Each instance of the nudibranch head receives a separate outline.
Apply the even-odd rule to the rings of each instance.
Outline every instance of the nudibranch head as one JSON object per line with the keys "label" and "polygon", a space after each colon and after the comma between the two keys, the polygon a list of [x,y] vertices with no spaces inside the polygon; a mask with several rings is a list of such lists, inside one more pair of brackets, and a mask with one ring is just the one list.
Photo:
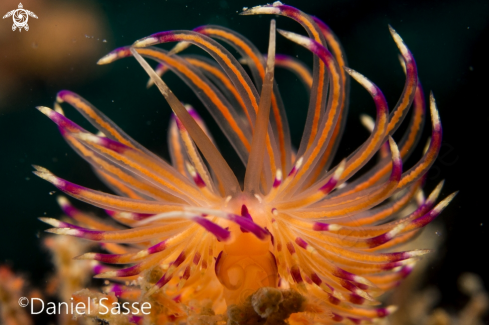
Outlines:
{"label": "nudibranch head", "polygon": [[[401,54],[401,62],[406,74],[404,89],[398,102],[390,111],[381,90],[362,74],[348,68],[337,38],[323,21],[277,2],[244,10],[241,15],[271,14],[289,17],[304,27],[308,37],[278,29],[279,34],[312,52],[314,59],[313,73],[295,58],[275,53],[276,23],[271,20],[268,52],[265,56],[247,39],[232,30],[214,25],[199,26],[192,31],[182,30],[160,32],[136,41],[133,45],[116,49],[101,59],[98,64],[107,64],[125,57],[135,57],[164,96],[174,113],[168,130],[171,164],[150,152],[126,134],[104,115],[79,95],[68,91],[58,93],[54,111],[44,106],[37,108],[56,124],[65,140],[92,166],[98,175],[117,194],[110,194],[86,188],[57,177],[45,168],[36,166],[35,173],[69,195],[103,209],[115,222],[99,219],[78,210],[63,196],[58,202],[72,223],[43,217],[53,228],[47,232],[74,236],[98,242],[107,253],[87,253],[76,258],[93,260],[96,277],[133,285],[111,285],[107,290],[136,293],[127,297],[187,304],[211,299],[214,312],[223,314],[227,309],[230,320],[243,314],[247,303],[256,317],[288,317],[292,313],[306,311],[319,323],[344,322],[365,323],[393,312],[395,307],[378,307],[376,297],[394,287],[410,273],[417,260],[429,250],[396,251],[395,247],[410,240],[439,214],[453,198],[454,193],[436,204],[442,183],[425,199],[422,190],[424,177],[436,158],[441,144],[442,130],[434,98],[430,95],[429,103],[432,131],[430,142],[421,159],[408,170],[403,170],[403,163],[417,145],[425,116],[425,102],[414,59],[399,35],[390,27],[390,32]],[[371,133],[364,144],[334,167],[332,161],[344,126],[350,76],[372,96],[376,109],[376,118],[362,116],[362,122]],[[216,121],[246,167],[244,179],[239,181],[219,151],[203,120],[191,106],[182,104],[161,78],[170,69],[192,89]],[[305,129],[299,148],[293,148],[285,111],[274,76],[274,68],[287,69],[297,74],[311,94]],[[71,105],[100,131],[96,134],[90,133],[64,116],[62,102]],[[412,106],[413,111],[407,130],[398,144],[391,138]],[[181,54],[188,46],[198,46],[213,58]],[[368,171],[349,182],[377,153],[381,157]],[[187,317],[173,309],[158,319],[169,321]],[[169,52],[152,46],[176,41],[176,46]],[[242,56],[238,60],[216,39],[234,48]],[[159,62],[155,71],[143,57]],[[248,65],[251,76],[246,73],[241,64]]]}

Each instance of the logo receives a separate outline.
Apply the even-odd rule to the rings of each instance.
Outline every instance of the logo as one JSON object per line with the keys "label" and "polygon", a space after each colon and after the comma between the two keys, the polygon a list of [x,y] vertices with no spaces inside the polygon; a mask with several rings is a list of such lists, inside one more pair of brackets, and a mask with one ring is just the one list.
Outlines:
{"label": "logo", "polygon": [[38,19],[38,16],[36,15],[32,12],[28,10],[23,9],[23,5],[19,2],[18,8],[9,12],[3,16],[3,19],[13,16],[13,21],[12,30],[15,31],[18,27],[18,29],[20,33],[23,27],[27,32],[29,29],[29,27],[27,23],[28,21],[28,16]]}
{"label": "logo", "polygon": [[19,305],[19,306],[24,307],[26,307],[29,303],[29,299],[25,297],[21,297],[21,299],[20,297],[18,301]]}

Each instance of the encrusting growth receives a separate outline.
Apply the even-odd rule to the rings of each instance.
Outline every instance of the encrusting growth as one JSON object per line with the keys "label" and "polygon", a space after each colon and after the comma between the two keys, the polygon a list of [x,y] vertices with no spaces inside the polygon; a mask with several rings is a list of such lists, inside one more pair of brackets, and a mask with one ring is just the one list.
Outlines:
{"label": "encrusting growth", "polygon": [[[138,61],[171,107],[173,115],[168,131],[171,164],[150,152],[127,135],[102,113],[77,94],[66,90],[58,93],[54,110],[42,106],[37,108],[56,124],[64,138],[78,154],[91,164],[97,174],[116,194],[109,194],[72,183],[39,166],[34,173],[70,196],[105,210],[112,221],[69,210],[66,198],[59,202],[72,221],[68,222],[47,218],[41,220],[53,226],[48,232],[73,236],[99,243],[104,252],[85,253],[76,259],[92,260],[95,277],[111,280],[104,291],[113,300],[151,302],[151,315],[138,314],[123,319],[129,323],[148,321],[157,324],[185,322],[192,324],[265,324],[368,323],[391,314],[396,306],[379,307],[378,296],[394,287],[411,272],[419,258],[430,250],[397,251],[395,247],[412,239],[448,205],[455,193],[436,203],[442,183],[425,199],[422,190],[425,176],[440,150],[442,129],[433,94],[428,98],[432,132],[429,144],[421,159],[407,171],[402,167],[418,142],[425,118],[425,102],[414,59],[399,35],[390,27],[390,32],[401,54],[401,62],[406,74],[404,89],[396,105],[390,111],[381,90],[362,74],[346,67],[345,57],[335,36],[323,22],[292,7],[277,2],[244,10],[241,15],[279,15],[293,19],[305,28],[308,37],[278,29],[278,34],[310,51],[314,57],[312,73],[295,58],[275,53],[276,22],[270,22],[268,55],[263,55],[250,41],[234,31],[218,26],[200,26],[192,31],[182,30],[160,32],[136,41],[133,45],[116,49],[98,61],[101,65],[132,56]],[[371,134],[361,146],[337,165],[331,165],[346,120],[349,76],[372,96],[376,109],[375,120],[364,115],[361,120]],[[216,121],[246,167],[244,180],[237,179],[196,110],[180,101],[161,78],[168,71],[173,72],[191,88]],[[292,147],[284,106],[274,76],[275,68],[287,69],[297,74],[310,94],[305,130],[299,148]],[[92,134],[64,116],[62,103],[70,104],[100,132]],[[404,135],[397,144],[392,137],[412,106],[413,111]],[[213,58],[180,53],[190,46],[197,46]],[[177,43],[170,52],[153,46],[164,43]],[[84,291],[77,294],[99,300],[101,293]],[[242,57],[236,59],[220,42],[233,47]],[[378,161],[365,173],[363,168],[378,153]],[[109,315],[101,319],[116,324],[123,322]],[[147,63],[146,58],[159,63],[155,70]],[[251,75],[247,74],[241,63],[249,68]]]}

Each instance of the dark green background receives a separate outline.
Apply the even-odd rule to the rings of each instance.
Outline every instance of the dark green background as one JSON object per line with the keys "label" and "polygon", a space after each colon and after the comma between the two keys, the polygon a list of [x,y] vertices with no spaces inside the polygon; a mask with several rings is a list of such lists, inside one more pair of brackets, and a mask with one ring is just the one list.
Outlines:
{"label": "dark green background", "polygon": [[[426,187],[429,192],[442,178],[447,180],[442,196],[460,189],[460,194],[438,220],[437,229],[444,241],[428,279],[443,291],[442,304],[458,306],[466,299],[456,290],[456,279],[461,272],[472,271],[483,276],[489,286],[487,255],[488,239],[487,184],[487,135],[489,111],[487,101],[487,52],[484,47],[488,40],[489,2],[472,0],[460,1],[390,1],[332,0],[328,1],[293,1],[285,2],[323,19],[335,32],[341,40],[351,67],[367,76],[382,89],[392,108],[403,88],[404,76],[397,60],[397,50],[386,26],[390,23],[401,35],[416,58],[420,78],[427,94],[431,89],[436,97],[444,130],[444,141],[440,158],[430,173]],[[72,82],[79,72],[91,69],[102,55],[117,47],[130,44],[135,40],[155,32],[174,29],[190,29],[205,24],[218,24],[234,29],[251,39],[262,51],[266,51],[269,16],[239,16],[242,7],[263,4],[259,1],[181,1],[100,1],[64,1],[64,5],[75,4],[97,8],[107,18],[109,27],[105,35],[93,35],[94,39],[79,35],[72,35],[81,42],[96,42],[97,51],[86,66],[66,57],[71,67],[61,79],[49,82],[36,74],[23,78],[23,88],[0,103],[0,171],[1,197],[0,263],[6,263],[27,275],[33,284],[41,285],[52,266],[40,243],[45,226],[35,218],[42,216],[57,217],[61,214],[54,197],[48,194],[56,188],[31,174],[31,164],[42,165],[62,177],[91,188],[106,190],[105,186],[93,175],[89,166],[71,150],[61,137],[53,123],[33,108],[38,105],[51,106],[58,90],[68,89],[81,94],[122,127],[125,131],[151,150],[167,158],[166,131],[170,109],[156,89],[145,90],[147,75],[132,58],[94,69],[93,77],[83,84]],[[295,146],[299,143],[307,106],[307,98],[301,84],[290,74],[280,71],[276,77],[282,91]],[[354,84],[351,93],[351,102],[346,131],[338,154],[340,158],[348,154],[366,139],[369,134],[359,125],[358,116],[362,113],[374,114],[373,102],[362,88]],[[165,79],[180,100],[193,104],[202,112],[195,95],[170,73]],[[279,37],[277,52],[292,54],[310,63],[312,55]],[[218,142],[235,171],[242,173],[241,166],[225,141]],[[277,27],[302,33],[301,28],[289,19],[278,17]],[[6,44],[0,39],[0,61],[6,54]],[[11,22],[1,21],[0,28],[10,29]],[[84,125],[81,118],[70,111],[68,115]],[[206,114],[202,113],[214,131],[216,127]],[[0,13],[12,10],[0,4]],[[427,125],[422,144],[431,131]],[[38,22],[29,20],[32,31]],[[413,155],[419,158],[420,150]],[[29,1],[23,5],[28,10]],[[26,37],[23,31],[18,37]]]}

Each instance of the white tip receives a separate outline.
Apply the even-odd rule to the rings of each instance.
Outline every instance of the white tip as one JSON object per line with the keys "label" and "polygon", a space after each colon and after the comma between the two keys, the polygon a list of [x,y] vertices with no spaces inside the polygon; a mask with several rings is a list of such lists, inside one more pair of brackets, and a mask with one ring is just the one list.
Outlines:
{"label": "white tip", "polygon": [[39,217],[38,219],[43,222],[48,224],[54,227],[59,227],[60,223],[60,221],[56,219],[44,217]]}
{"label": "white tip", "polygon": [[398,272],[402,270],[404,266],[398,266],[394,268],[393,267],[392,272]]}
{"label": "white tip", "polygon": [[70,202],[69,201],[66,197],[62,196],[58,196],[57,199],[57,203],[62,207],[71,206]]}
{"label": "white tip", "polygon": [[336,224],[329,224],[328,227],[328,231],[334,231],[332,232],[338,231],[343,228],[343,226]]}
{"label": "white tip", "polygon": [[370,286],[374,286],[374,284],[365,278],[357,275],[355,276],[354,276],[353,280],[356,282],[364,284]]}
{"label": "white tip", "polygon": [[377,94],[377,90],[373,83],[367,78],[363,75],[350,68],[345,67],[345,71],[368,91],[373,95]]}
{"label": "white tip", "polygon": [[285,37],[286,38],[294,42],[307,48],[309,48],[313,41],[309,38],[292,32],[284,31],[286,30],[277,29],[278,33]]}
{"label": "white tip", "polygon": [[224,202],[224,206],[228,206],[227,205],[232,198],[231,196],[227,196]]}
{"label": "white tip", "polygon": [[398,310],[398,306],[390,305],[392,306],[388,306],[386,309],[387,313],[390,314],[391,314]]}
{"label": "white tip", "polygon": [[428,202],[432,204],[433,203],[436,201],[442,189],[444,184],[444,180],[442,180],[435,188],[430,194],[428,198]]}
{"label": "white tip", "polygon": [[340,178],[345,169],[346,165],[346,159],[343,159],[338,166],[338,167],[335,171],[333,175],[334,179],[337,180]]}
{"label": "white tip", "polygon": [[244,65],[248,65],[248,61],[247,59],[242,57],[243,58],[239,58],[238,61],[240,64]]}
{"label": "white tip", "polygon": [[48,232],[60,235],[72,235],[76,236],[80,234],[80,231],[76,230],[78,229],[64,228],[56,228],[52,229],[47,229],[46,232]]}
{"label": "white tip", "polygon": [[341,292],[335,290],[335,291],[332,292],[332,295],[336,298],[342,301],[345,301],[346,300],[344,296],[341,293]]}
{"label": "white tip", "polygon": [[240,14],[247,15],[267,14],[279,14],[280,12],[279,8],[277,8],[273,6],[256,6],[252,8],[244,7],[243,8],[243,12]]}
{"label": "white tip", "polygon": [[148,37],[141,40],[136,41],[133,45],[133,47],[146,47],[158,43],[158,38],[152,37]]}
{"label": "white tip", "polygon": [[54,110],[58,113],[64,116],[65,116],[64,112],[62,108],[59,103],[56,102],[54,105]]}
{"label": "white tip", "polygon": [[360,120],[362,124],[368,131],[372,132],[375,126],[375,122],[373,118],[365,114],[361,114],[360,116]]}
{"label": "white tip", "polygon": [[282,173],[281,169],[279,167],[276,171],[276,180],[281,181],[283,176]]}
{"label": "white tip", "polygon": [[423,190],[419,189],[418,189],[416,194],[415,197],[417,205],[419,206],[425,203],[425,196]]}
{"label": "white tip", "polygon": [[390,135],[389,138],[389,142],[390,148],[392,155],[393,159],[395,160],[399,160],[399,151],[397,146],[394,140]]}
{"label": "white tip", "polygon": [[409,53],[408,49],[407,48],[399,34],[389,25],[389,30],[397,46],[404,57],[406,57]]}
{"label": "white tip", "polygon": [[49,182],[58,187],[63,185],[64,183],[63,181],[58,178],[48,170],[42,167],[38,166],[33,166],[35,167],[37,171],[34,172],[36,175],[45,180]]}
{"label": "white tip", "polygon": [[337,187],[338,189],[342,189],[346,187],[348,184],[347,182],[344,182],[338,186]]}
{"label": "white tip", "polygon": [[390,239],[394,238],[397,234],[401,232],[410,222],[409,221],[407,222],[401,223],[393,228],[393,229],[386,233],[386,236]]}
{"label": "white tip", "polygon": [[133,259],[138,259],[143,258],[149,255],[149,252],[147,250],[143,250],[139,252],[135,255],[134,255]]}
{"label": "white tip", "polygon": [[179,53],[191,46],[191,43],[187,42],[178,42],[168,53],[168,55],[171,55]]}
{"label": "white tip", "polygon": [[434,98],[434,96],[432,92],[430,92],[430,110],[433,127],[433,128],[437,128],[438,127],[440,123],[440,119],[438,111],[436,106],[436,102]]}
{"label": "white tip", "polygon": [[303,157],[300,157],[297,161],[295,165],[296,169],[298,170],[301,166],[303,162]]}
{"label": "white tip", "polygon": [[75,257],[76,260],[93,260],[95,258],[96,254],[97,253],[85,253],[85,254]]}
{"label": "white tip", "polygon": [[37,106],[36,108],[41,112],[47,116],[49,117],[51,115],[52,111],[52,109],[48,107],[42,106]]}
{"label": "white tip", "polygon": [[80,140],[97,144],[102,144],[102,139],[97,136],[90,133],[80,132],[76,132],[78,133],[73,134],[73,136]]}
{"label": "white tip", "polygon": [[117,272],[115,271],[106,271],[108,272],[101,273],[94,276],[96,278],[112,278],[117,276]]}
{"label": "white tip", "polygon": [[187,170],[192,177],[196,177],[197,174],[194,166],[187,161],[186,160],[185,165],[187,169]]}
{"label": "white tip", "polygon": [[110,53],[101,58],[97,61],[97,65],[103,65],[108,64],[113,62],[117,57],[116,53]]}
{"label": "white tip", "polygon": [[445,207],[449,204],[458,193],[458,191],[451,194],[439,203],[437,205],[433,210],[433,212],[437,213],[441,213]]}
{"label": "white tip", "polygon": [[317,250],[313,247],[310,245],[308,245],[306,249],[306,250],[312,254],[318,253],[317,252]]}
{"label": "white tip", "polygon": [[[422,256],[428,254],[433,251],[432,250],[424,249],[417,249],[410,252],[409,253],[409,258]],[[412,261],[411,260],[409,264],[408,262],[408,265],[412,263]]]}

